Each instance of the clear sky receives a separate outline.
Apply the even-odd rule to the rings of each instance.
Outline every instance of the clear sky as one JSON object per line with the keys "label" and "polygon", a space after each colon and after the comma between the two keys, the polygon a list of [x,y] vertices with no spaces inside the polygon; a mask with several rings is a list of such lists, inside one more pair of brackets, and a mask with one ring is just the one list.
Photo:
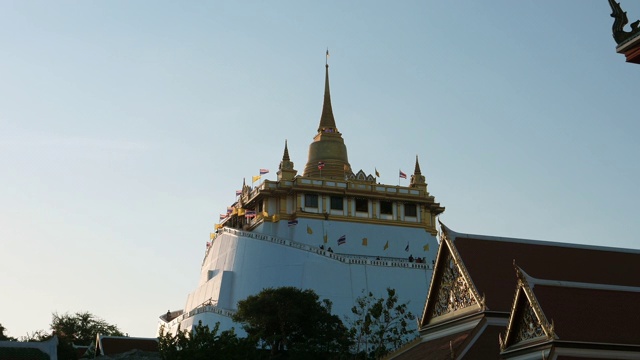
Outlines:
{"label": "clear sky", "polygon": [[[272,170],[265,178],[274,180],[286,138],[292,160],[301,173],[321,113],[326,47],[330,52],[330,79],[335,120],[347,144],[352,168],[372,173],[377,167],[383,183],[398,184],[398,169],[412,173],[416,154],[432,194],[447,209],[440,219],[454,231],[640,249],[636,226],[640,215],[638,93],[640,65],[627,64],[615,51],[608,1],[556,0],[516,1],[507,0],[407,1],[244,1],[56,1],[0,0],[0,323],[15,337],[48,327],[52,312],[90,311],[135,336],[155,336],[158,315],[184,307],[188,293],[196,287],[206,242],[219,214],[235,200],[235,191],[262,167]],[[631,22],[640,17],[640,2],[621,0]]]}

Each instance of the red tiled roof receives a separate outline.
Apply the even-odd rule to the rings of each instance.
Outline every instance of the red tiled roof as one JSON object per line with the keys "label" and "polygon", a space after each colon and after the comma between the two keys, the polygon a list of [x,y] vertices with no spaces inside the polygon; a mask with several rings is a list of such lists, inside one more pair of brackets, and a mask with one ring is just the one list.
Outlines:
{"label": "red tiled roof", "polygon": [[111,355],[120,354],[132,350],[140,350],[148,352],[159,352],[158,340],[155,338],[138,338],[122,337],[100,336],[100,341],[98,345],[101,347],[103,353],[108,356]]}
{"label": "red tiled roof", "polygon": [[459,347],[467,338],[473,329],[470,330],[450,335],[420,343],[396,356],[392,355],[388,358],[402,360],[416,360],[420,359],[439,360],[451,360],[451,349],[453,349],[454,353],[459,353]]}
{"label": "red tiled roof", "polygon": [[504,332],[505,328],[504,326],[487,326],[477,340],[472,344],[470,349],[464,356],[465,359],[484,359],[482,360],[500,359],[499,354],[500,354],[499,335]]}
{"label": "red tiled roof", "polygon": [[532,289],[543,312],[549,321],[553,321],[555,331],[560,341],[572,341],[615,344],[640,345],[640,311],[637,306],[640,302],[640,292],[632,291],[620,291],[597,289],[542,285],[536,284]]}
{"label": "red tiled roof", "polygon": [[481,295],[485,294],[488,310],[510,312],[517,281],[513,263],[514,262],[534,277],[567,281],[640,287],[640,276],[630,276],[630,274],[640,274],[640,251],[632,250],[537,241],[458,234],[448,230],[449,239],[453,241],[472,280]]}

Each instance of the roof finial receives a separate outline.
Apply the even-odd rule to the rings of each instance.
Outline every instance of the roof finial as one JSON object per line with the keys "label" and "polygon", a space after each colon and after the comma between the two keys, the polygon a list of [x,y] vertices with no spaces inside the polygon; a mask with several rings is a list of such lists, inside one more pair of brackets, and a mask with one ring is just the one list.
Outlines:
{"label": "roof finial", "polygon": [[328,59],[330,56],[329,51],[327,46],[326,54],[326,58],[325,63],[326,67],[328,67]]}
{"label": "roof finial", "polygon": [[421,175],[421,172],[418,160],[418,155],[416,155],[416,161],[415,166],[414,175]]}
{"label": "roof finial", "polygon": [[[328,68],[328,59],[326,65],[325,85],[325,89],[323,106],[318,132],[337,132],[334,116],[332,110],[329,81]],[[328,48],[326,54],[327,60],[329,56]]]}
{"label": "roof finial", "polygon": [[282,161],[290,161],[289,153],[288,152],[287,141],[285,138],[285,145],[283,157]]}

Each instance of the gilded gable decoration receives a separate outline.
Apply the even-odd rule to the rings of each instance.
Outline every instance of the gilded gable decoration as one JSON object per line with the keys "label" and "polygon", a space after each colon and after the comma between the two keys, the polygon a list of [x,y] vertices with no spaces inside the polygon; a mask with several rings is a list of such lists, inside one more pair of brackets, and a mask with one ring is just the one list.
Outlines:
{"label": "gilded gable decoration", "polygon": [[439,288],[436,294],[435,300],[430,317],[432,318],[436,317],[477,304],[477,301],[474,296],[459,267],[454,260],[450,253],[446,255],[442,262],[442,272],[439,281]]}
{"label": "gilded gable decoration", "polygon": [[485,305],[484,298],[480,296],[472,282],[470,276],[463,263],[453,244],[448,240],[444,226],[443,226],[439,235],[441,242],[437,258],[429,293],[429,297],[425,306],[425,310],[422,325],[425,325],[438,317],[452,313],[461,310],[485,310]]}
{"label": "gilded gable decoration", "polygon": [[553,323],[548,321],[541,308],[529,283],[530,277],[520,268],[514,264],[518,278],[518,286],[512,308],[511,315],[504,339],[500,336],[500,346],[502,351],[519,343],[538,339],[544,341],[556,338]]}

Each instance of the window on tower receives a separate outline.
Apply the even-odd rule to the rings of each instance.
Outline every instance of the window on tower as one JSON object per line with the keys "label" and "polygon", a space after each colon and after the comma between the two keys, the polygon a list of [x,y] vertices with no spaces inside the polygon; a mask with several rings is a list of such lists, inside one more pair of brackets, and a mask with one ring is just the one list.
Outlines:
{"label": "window on tower", "polygon": [[305,194],[305,207],[319,208],[318,207],[318,195],[316,194]]}
{"label": "window on tower", "polygon": [[380,201],[380,213],[383,214],[388,214],[392,215],[393,213],[393,203],[390,201]]}
{"label": "window on tower", "polygon": [[368,212],[368,200],[366,199],[360,199],[356,198],[355,201],[355,210],[358,212]]}
{"label": "window on tower", "polygon": [[343,210],[344,206],[344,204],[343,197],[333,196],[331,196],[330,201],[330,206],[331,210]]}
{"label": "window on tower", "polygon": [[408,204],[404,204],[404,215],[410,217],[416,217],[417,215],[417,208],[416,204],[406,203]]}

